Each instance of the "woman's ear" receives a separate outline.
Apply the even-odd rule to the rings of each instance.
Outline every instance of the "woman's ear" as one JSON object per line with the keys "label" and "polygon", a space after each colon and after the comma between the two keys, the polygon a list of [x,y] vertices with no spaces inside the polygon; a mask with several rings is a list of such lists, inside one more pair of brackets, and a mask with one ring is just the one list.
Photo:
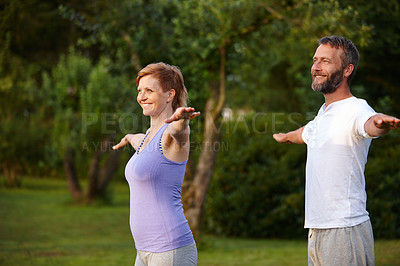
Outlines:
{"label": "woman's ear", "polygon": [[168,91],[169,94],[167,100],[167,102],[171,102],[172,101],[174,97],[176,92],[174,91],[176,90],[172,89]]}

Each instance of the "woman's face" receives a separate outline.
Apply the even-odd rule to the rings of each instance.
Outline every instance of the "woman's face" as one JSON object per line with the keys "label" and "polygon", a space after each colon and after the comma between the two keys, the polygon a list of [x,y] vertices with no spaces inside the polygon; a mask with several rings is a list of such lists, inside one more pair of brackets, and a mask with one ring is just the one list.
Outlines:
{"label": "woman's face", "polygon": [[157,116],[164,111],[170,100],[171,92],[164,92],[159,84],[158,80],[152,77],[152,75],[146,75],[140,79],[139,84],[137,88],[138,91],[137,100],[143,110],[143,114],[147,116]]}

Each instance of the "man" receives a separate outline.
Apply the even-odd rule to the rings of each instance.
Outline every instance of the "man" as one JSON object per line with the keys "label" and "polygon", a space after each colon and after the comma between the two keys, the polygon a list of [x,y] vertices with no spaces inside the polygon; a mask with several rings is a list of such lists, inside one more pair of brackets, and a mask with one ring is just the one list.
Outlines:
{"label": "man", "polygon": [[371,139],[386,134],[391,130],[400,127],[400,119],[391,116],[376,113],[364,100],[354,97],[350,91],[349,84],[357,68],[359,54],[354,44],[343,37],[333,36],[321,38],[313,59],[311,70],[313,90],[323,93],[325,100],[316,117],[305,126],[291,132],[274,134],[272,138],[281,143],[288,143],[307,144],[306,184],[305,203],[305,228],[309,228],[308,247],[308,265],[374,265],[374,244],[372,228],[366,206],[366,199],[364,171]]}

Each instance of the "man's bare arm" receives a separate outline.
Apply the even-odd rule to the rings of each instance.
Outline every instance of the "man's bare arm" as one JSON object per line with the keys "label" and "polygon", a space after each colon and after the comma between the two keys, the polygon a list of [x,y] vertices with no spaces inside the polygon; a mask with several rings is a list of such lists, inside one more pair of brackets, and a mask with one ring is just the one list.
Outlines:
{"label": "man's bare arm", "polygon": [[368,119],[364,126],[364,128],[367,134],[372,137],[377,137],[386,135],[390,130],[396,129],[400,127],[400,119],[399,119],[395,117],[379,113]]}
{"label": "man's bare arm", "polygon": [[302,134],[304,129],[304,126],[296,130],[288,132],[289,133],[283,133],[273,134],[273,138],[278,142],[280,143],[299,144],[305,144],[305,143],[302,138]]}

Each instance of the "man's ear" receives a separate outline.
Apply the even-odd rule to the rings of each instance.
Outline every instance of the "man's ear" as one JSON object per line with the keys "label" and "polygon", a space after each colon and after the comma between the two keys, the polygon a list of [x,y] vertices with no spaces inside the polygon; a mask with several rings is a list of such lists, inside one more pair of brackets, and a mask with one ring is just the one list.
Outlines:
{"label": "man's ear", "polygon": [[352,73],[354,70],[354,66],[353,64],[349,64],[349,65],[345,67],[344,71],[344,75],[345,77],[349,77]]}

